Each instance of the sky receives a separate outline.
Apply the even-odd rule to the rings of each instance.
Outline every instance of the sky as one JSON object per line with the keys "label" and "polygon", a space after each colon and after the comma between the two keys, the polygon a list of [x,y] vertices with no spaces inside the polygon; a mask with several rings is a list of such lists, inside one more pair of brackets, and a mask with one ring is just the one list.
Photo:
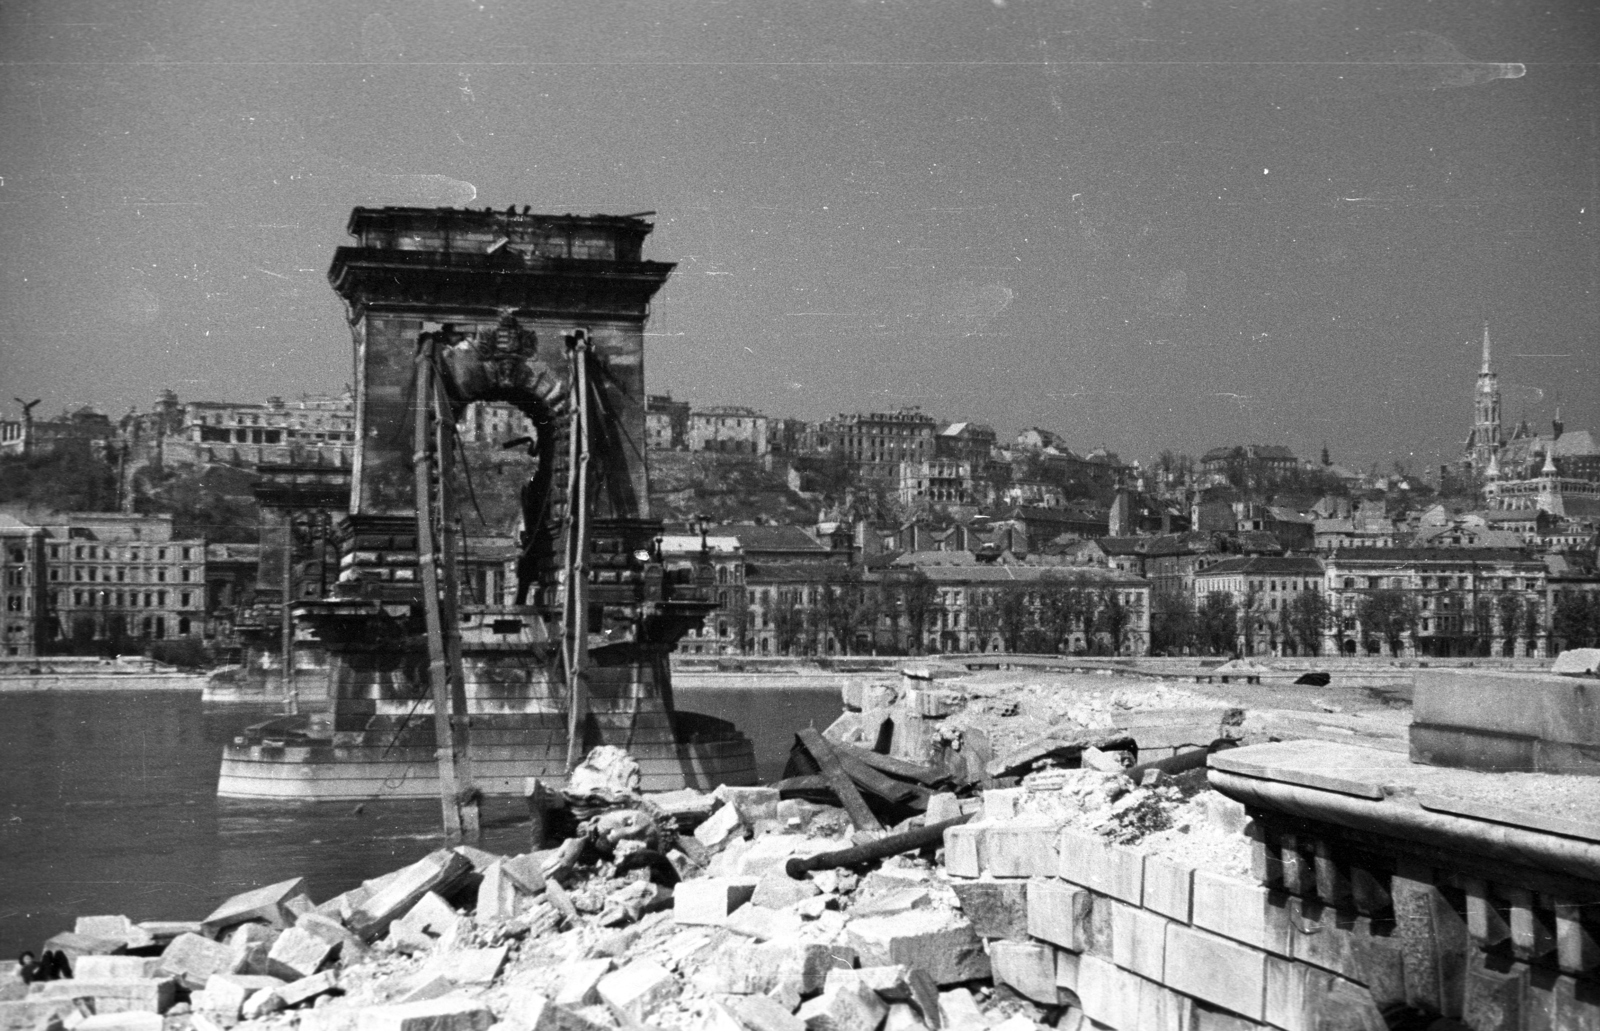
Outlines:
{"label": "sky", "polygon": [[1416,469],[1456,458],[1469,427],[1483,321],[1489,320],[1507,417],[1547,424],[1559,402],[1567,427],[1600,429],[1600,78],[1600,6],[1589,2],[1218,0],[645,0],[437,0],[375,4],[313,0],[9,0],[0,6],[0,405],[14,419],[14,397],[42,398],[41,415],[90,403],[115,417],[171,388],[185,399],[250,400],[340,390],[352,377],[348,329],[325,272],[354,205],[449,205],[582,213],[656,212],[645,256],[679,265],[654,304],[645,360],[650,391],[809,419],[917,405],[938,419],[988,421],[1005,437],[1031,425],[1056,430],[1079,452],[1105,445],[1129,459],[1244,442],[1276,443],[1358,467],[1403,460]]}

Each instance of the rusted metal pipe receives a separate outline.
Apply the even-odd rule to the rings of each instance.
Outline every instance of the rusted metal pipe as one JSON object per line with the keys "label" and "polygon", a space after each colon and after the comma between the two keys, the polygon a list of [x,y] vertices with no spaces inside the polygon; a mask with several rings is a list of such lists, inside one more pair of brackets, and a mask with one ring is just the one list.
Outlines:
{"label": "rusted metal pipe", "polygon": [[959,817],[928,826],[887,836],[852,848],[805,857],[791,857],[785,865],[785,871],[790,878],[797,879],[809,872],[858,865],[919,849],[943,840],[944,831],[967,822],[973,814],[965,814]]}

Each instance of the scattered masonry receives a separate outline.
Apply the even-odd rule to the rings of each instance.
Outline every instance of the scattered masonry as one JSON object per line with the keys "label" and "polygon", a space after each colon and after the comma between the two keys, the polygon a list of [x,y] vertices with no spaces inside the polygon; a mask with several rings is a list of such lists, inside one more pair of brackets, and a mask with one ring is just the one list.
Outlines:
{"label": "scattered masonry", "polygon": [[[49,942],[69,955],[75,977],[26,985],[0,969],[0,1031],[1038,1031],[1376,1031],[1387,1028],[1492,1031],[1600,1028],[1600,792],[1600,780],[1529,774],[1515,786],[1546,801],[1511,811],[1493,774],[1417,766],[1398,750],[1307,740],[1209,748],[1208,765],[1194,764],[1190,729],[1247,725],[1218,710],[1160,699],[1174,718],[1099,719],[1101,748],[1062,724],[1046,734],[1007,735],[970,718],[958,690],[933,697],[926,686],[854,696],[853,716],[796,748],[826,768],[771,787],[569,800],[578,833],[555,846],[506,857],[468,846],[440,850],[328,900],[313,901],[298,878],[237,895],[194,923],[88,916]],[[878,751],[859,748],[866,700],[904,706],[934,725],[875,735]],[[992,744],[983,762],[937,760],[902,746],[952,741],[952,728]],[[1097,768],[1134,726],[1166,765]],[[884,829],[863,829],[825,799],[851,794]],[[907,852],[885,855],[921,824],[945,826]]]}

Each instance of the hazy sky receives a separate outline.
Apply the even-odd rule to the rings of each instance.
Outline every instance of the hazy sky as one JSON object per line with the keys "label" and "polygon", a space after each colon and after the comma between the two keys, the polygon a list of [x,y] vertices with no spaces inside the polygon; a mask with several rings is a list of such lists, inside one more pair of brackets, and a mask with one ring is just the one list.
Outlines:
{"label": "hazy sky", "polygon": [[44,397],[43,413],[91,402],[114,416],[170,387],[186,398],[247,399],[340,389],[351,377],[348,334],[325,272],[353,205],[527,205],[546,212],[659,212],[646,256],[680,263],[656,304],[646,364],[651,390],[808,418],[918,404],[937,417],[1056,429],[1081,451],[1105,443],[1129,458],[1248,441],[1285,443],[1310,457],[1326,439],[1338,461],[1454,458],[1469,426],[1481,320],[1491,320],[1508,417],[1547,420],[1560,400],[1568,426],[1600,429],[1600,168],[1600,6],[1588,0],[1313,3],[1308,0],[806,0],[802,2],[463,0],[398,3],[54,1],[0,3],[0,399]]}

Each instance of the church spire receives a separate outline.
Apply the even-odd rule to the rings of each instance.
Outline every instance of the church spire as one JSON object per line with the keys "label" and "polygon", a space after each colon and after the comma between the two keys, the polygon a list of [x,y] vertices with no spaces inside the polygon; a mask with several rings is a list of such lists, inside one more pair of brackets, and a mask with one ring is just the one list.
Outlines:
{"label": "church spire", "polygon": [[1489,374],[1491,371],[1491,346],[1488,321],[1486,318],[1483,323],[1482,358],[1481,374]]}

